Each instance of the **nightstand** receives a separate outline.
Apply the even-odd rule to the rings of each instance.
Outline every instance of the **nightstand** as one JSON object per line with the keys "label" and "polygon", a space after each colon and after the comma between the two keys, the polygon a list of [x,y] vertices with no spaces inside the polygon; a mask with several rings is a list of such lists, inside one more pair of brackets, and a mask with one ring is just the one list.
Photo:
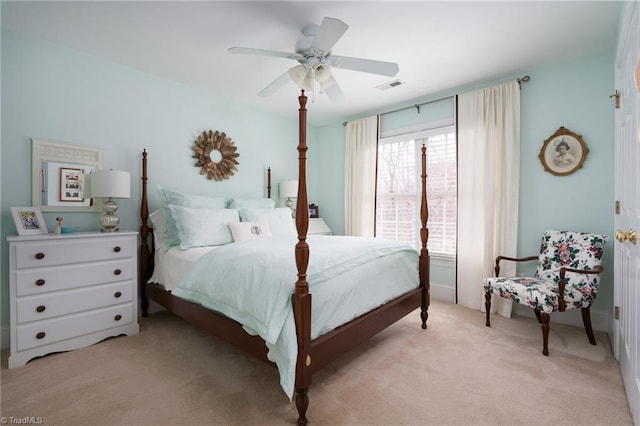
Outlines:
{"label": "nightstand", "polygon": [[53,234],[9,237],[10,309],[10,345],[9,368],[21,366],[33,358],[55,352],[73,350],[93,344],[112,336],[137,334],[139,330],[137,315],[137,232],[123,232],[112,233],[88,232],[59,235]]}
{"label": "nightstand", "polygon": [[310,218],[309,221],[308,231],[307,234],[310,235],[333,235],[331,230],[322,218]]}

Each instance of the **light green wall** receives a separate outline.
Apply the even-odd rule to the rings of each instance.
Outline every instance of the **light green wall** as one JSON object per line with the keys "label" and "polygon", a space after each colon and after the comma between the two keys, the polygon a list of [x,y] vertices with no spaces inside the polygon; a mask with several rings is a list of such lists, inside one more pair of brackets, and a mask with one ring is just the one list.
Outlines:
{"label": "light green wall", "polygon": [[[611,311],[613,299],[614,149],[615,141],[613,100],[608,97],[614,92],[614,50],[602,54],[554,66],[532,70],[532,79],[523,90],[522,107],[521,194],[520,198],[519,253],[537,253],[538,247],[537,238],[545,228],[569,229],[609,234],[610,240],[605,250],[604,261],[605,271],[599,293],[593,311]],[[582,169],[568,176],[558,177],[544,171],[538,156],[543,142],[561,126],[581,135],[590,150]]]}
{"label": "light green wall", "polygon": [[[104,167],[130,171],[132,184],[131,199],[119,200],[118,214],[121,219],[120,229],[139,229],[140,168],[141,149],[146,148],[149,154],[149,191],[151,207],[158,205],[155,187],[159,183],[168,188],[201,194],[252,197],[266,196],[266,167],[272,167],[273,196],[277,197],[277,184],[280,180],[297,176],[297,160],[298,126],[297,121],[250,109],[209,93],[150,75],[94,57],[3,31],[1,66],[2,85],[1,174],[1,278],[0,295],[1,325],[9,324],[8,300],[9,292],[7,236],[16,233],[10,210],[10,206],[31,206],[31,137],[104,147]],[[198,135],[208,129],[224,131],[234,140],[240,154],[238,170],[231,179],[221,182],[207,180],[194,165],[191,147]],[[99,213],[64,213],[65,225],[78,225],[83,230],[99,230]],[[53,230],[56,213],[44,213],[45,221],[49,230]],[[313,135],[310,131],[309,144],[314,145]],[[316,196],[310,190],[310,200]]]}
{"label": "light green wall", "polygon": [[[609,96],[614,90],[614,50],[575,60],[557,64],[541,66],[507,78],[449,91],[430,98],[417,99],[406,106],[443,98],[520,77],[528,73],[532,79],[521,88],[521,164],[518,254],[523,255],[537,254],[541,236],[543,229],[555,228],[604,233],[613,236],[614,144],[614,116],[613,103]],[[559,177],[544,171],[537,154],[545,140],[561,126],[582,135],[590,151],[583,168],[569,176]],[[412,126],[422,122],[446,118],[448,112],[453,114],[453,101],[446,100],[421,107],[420,113],[413,107],[383,118],[381,127],[385,130]],[[607,313],[611,311],[613,296],[613,242],[606,247],[604,263],[605,270],[600,291],[593,310]],[[330,217],[330,227],[343,233],[344,201],[344,187],[325,185],[319,192],[318,197],[340,213]],[[344,127],[340,124],[319,128],[317,133],[331,136],[335,141],[322,145],[333,151],[324,155],[338,165],[344,163]],[[434,266],[432,277],[442,284],[455,288],[455,269]],[[344,171],[336,169],[334,174],[343,176]],[[327,208],[321,213],[327,218]],[[532,272],[525,268],[523,272]]]}
{"label": "light green wall", "polygon": [[318,195],[314,198],[309,199],[318,205],[320,214],[335,234],[344,235],[344,193],[345,171],[345,155],[344,151],[345,129],[342,123],[334,126],[327,126],[314,129],[313,133],[315,138],[309,145],[310,167],[314,167],[312,177],[309,183],[310,192]]}
{"label": "light green wall", "polygon": [[[31,136],[101,147],[105,148],[105,167],[130,171],[132,175],[132,198],[118,203],[122,229],[136,229],[138,225],[140,152],[144,147],[149,151],[150,203],[157,206],[154,184],[201,194],[222,195],[263,196],[266,166],[272,166],[275,194],[279,180],[297,176],[297,121],[247,108],[210,93],[156,77],[100,59],[4,31],[2,35],[1,186],[1,325],[8,325],[8,254],[6,236],[16,233],[9,207],[31,205]],[[526,70],[532,80],[522,86],[522,141],[520,227],[519,254],[536,253],[540,232],[547,227],[569,228],[613,234],[613,162],[614,114],[612,106],[614,52],[610,51],[578,60]],[[345,127],[341,123],[308,130],[308,150],[309,201],[319,205],[321,215],[337,235],[344,233],[344,149]],[[190,146],[199,133],[208,129],[224,131],[234,139],[240,153],[238,173],[228,181],[220,182],[207,181],[194,166]],[[545,172],[537,157],[541,145],[560,125],[582,135],[590,150],[585,167],[568,177],[557,177]],[[612,247],[610,243],[605,253],[605,277],[594,310],[609,311],[612,303]],[[65,224],[81,226],[83,230],[98,229],[98,214],[64,214]],[[494,81],[415,100],[411,105],[500,82]],[[438,282],[453,287],[454,273],[437,270]],[[416,111],[409,109],[399,115],[407,126],[415,123]],[[48,227],[52,228],[56,213],[44,214]],[[499,81],[521,77],[522,73]],[[388,110],[409,105],[390,106]],[[427,116],[422,106],[421,117]]]}
{"label": "light green wall", "polygon": [[453,96],[447,96],[441,99],[430,100],[429,103],[421,105],[417,102],[414,106],[393,111],[381,115],[380,122],[380,133],[384,136],[388,132],[399,129],[411,128],[426,123],[434,123],[453,118],[455,115],[455,101]]}

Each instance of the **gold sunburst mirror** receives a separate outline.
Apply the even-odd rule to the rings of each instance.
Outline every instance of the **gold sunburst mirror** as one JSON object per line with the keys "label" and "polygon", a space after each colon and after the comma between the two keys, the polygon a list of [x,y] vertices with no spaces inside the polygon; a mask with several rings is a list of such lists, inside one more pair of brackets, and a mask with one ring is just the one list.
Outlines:
{"label": "gold sunburst mirror", "polygon": [[217,181],[225,180],[234,175],[234,171],[239,164],[237,160],[238,156],[237,149],[232,139],[223,132],[209,130],[204,132],[196,139],[192,148],[194,152],[193,158],[197,159],[195,166],[201,168],[200,174],[205,175],[206,173],[208,179],[213,179]]}

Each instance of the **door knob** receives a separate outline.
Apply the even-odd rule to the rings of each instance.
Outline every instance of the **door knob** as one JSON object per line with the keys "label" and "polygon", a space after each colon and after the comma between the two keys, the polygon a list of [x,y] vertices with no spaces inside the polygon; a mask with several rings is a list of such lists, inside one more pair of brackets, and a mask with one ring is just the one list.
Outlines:
{"label": "door knob", "polygon": [[625,232],[619,229],[615,231],[615,237],[618,241],[622,243],[628,240],[629,241],[633,244],[637,244],[637,236],[636,231],[635,231],[631,229],[629,231]]}

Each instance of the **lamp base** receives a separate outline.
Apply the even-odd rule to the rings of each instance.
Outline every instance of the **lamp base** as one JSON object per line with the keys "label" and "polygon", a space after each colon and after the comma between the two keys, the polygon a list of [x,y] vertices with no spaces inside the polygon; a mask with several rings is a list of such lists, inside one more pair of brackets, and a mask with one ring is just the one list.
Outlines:
{"label": "lamp base", "polygon": [[118,227],[120,220],[118,216],[115,213],[118,207],[116,203],[112,198],[109,198],[103,202],[103,208],[104,214],[101,218],[101,226],[102,224],[101,232],[115,232],[120,231]]}
{"label": "lamp base", "polygon": [[293,201],[290,197],[285,201],[285,205],[291,210],[291,215],[295,220],[295,209],[293,206]]}

